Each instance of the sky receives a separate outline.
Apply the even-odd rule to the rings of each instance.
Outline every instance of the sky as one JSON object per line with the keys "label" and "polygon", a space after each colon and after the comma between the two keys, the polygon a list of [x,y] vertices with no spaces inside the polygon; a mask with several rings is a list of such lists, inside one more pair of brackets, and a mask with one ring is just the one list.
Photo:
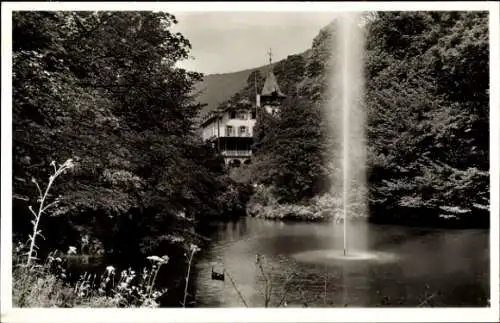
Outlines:
{"label": "sky", "polygon": [[268,52],[271,48],[273,61],[278,61],[290,55],[300,53],[311,47],[314,37],[318,34],[319,30],[333,20],[336,12],[194,12],[171,12],[178,19],[178,24],[173,27],[173,31],[182,33],[191,43],[192,47],[191,54],[195,58],[180,62],[178,66],[186,69],[209,74],[233,72],[264,65],[269,62]]}

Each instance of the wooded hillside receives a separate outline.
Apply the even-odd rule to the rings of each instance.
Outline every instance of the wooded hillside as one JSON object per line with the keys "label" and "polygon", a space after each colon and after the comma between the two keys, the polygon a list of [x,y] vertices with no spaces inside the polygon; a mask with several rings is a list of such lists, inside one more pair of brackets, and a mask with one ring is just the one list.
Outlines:
{"label": "wooded hillside", "polygon": [[[408,221],[414,223],[434,221],[438,216],[483,223],[488,219],[489,195],[489,81],[488,13],[473,12],[381,12],[364,27],[366,34],[365,71],[366,90],[363,101],[368,120],[366,125],[368,161],[368,184],[371,215],[381,221]],[[330,103],[327,92],[332,51],[330,47],[337,27],[333,22],[314,39],[310,57],[292,56],[276,65],[274,71],[288,98],[279,121],[261,118],[257,126],[256,159],[250,171],[257,182],[272,186],[277,198],[283,202],[298,202],[329,192],[331,188],[325,180],[339,170],[328,169],[323,161],[333,150],[334,138],[328,138],[324,114]],[[245,94],[244,90],[234,96],[235,101]],[[248,88],[253,81],[253,77],[248,79]]]}

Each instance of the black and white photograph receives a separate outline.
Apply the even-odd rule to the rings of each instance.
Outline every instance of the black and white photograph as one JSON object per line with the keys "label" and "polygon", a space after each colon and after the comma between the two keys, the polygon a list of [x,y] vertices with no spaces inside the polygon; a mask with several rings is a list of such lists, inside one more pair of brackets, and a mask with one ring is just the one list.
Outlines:
{"label": "black and white photograph", "polygon": [[[147,320],[132,313],[176,310],[175,317],[158,313],[157,322],[182,321],[193,312],[191,321],[349,321],[365,310],[380,310],[360,319],[382,321],[499,320],[498,228],[499,224],[498,120],[498,66],[498,2],[450,6],[394,7],[351,3],[235,3],[151,3],[81,4],[69,2],[3,3],[2,15],[2,322],[48,322],[57,316],[11,316],[7,314],[32,309],[57,311],[71,320],[88,321],[94,310],[105,308],[121,316],[120,322]],[[408,309],[414,314],[397,317],[386,313]],[[222,310],[216,318],[197,310]],[[251,310],[260,310],[258,318],[246,313]],[[431,310],[449,310],[433,317]]]}

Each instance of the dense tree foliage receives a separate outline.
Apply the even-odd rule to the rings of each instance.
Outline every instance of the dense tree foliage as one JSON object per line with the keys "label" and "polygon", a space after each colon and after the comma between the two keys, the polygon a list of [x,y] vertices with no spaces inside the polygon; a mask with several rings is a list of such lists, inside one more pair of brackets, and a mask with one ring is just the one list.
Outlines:
{"label": "dense tree foliage", "polygon": [[324,162],[324,146],[323,133],[321,125],[321,115],[315,106],[308,101],[295,98],[291,98],[283,104],[280,117],[276,119],[264,112],[256,127],[255,162],[251,169],[255,174],[260,183],[273,186],[273,190],[279,201],[292,202],[313,197],[317,194],[324,192],[328,189],[327,172]]}
{"label": "dense tree foliage", "polygon": [[398,210],[401,214],[401,209],[428,210],[444,209],[443,213],[450,213],[453,208],[462,210],[466,214],[477,213],[489,206],[489,132],[489,114],[488,91],[489,84],[488,17],[486,13],[476,12],[444,13],[422,12],[408,13],[383,13],[368,26],[367,63],[367,79],[366,106],[369,117],[369,145],[372,149],[371,196],[374,207]]}
{"label": "dense tree foliage", "polygon": [[175,17],[166,13],[136,12],[17,12],[13,15],[13,115],[14,235],[23,240],[31,227],[27,205],[35,205],[36,189],[30,178],[46,182],[53,161],[60,162],[73,157],[76,166],[71,173],[63,177],[53,189],[53,198],[59,196],[59,206],[53,215],[40,223],[51,248],[65,248],[69,245],[82,246],[82,240],[90,241],[87,252],[103,251],[131,255],[137,252],[150,253],[160,248],[175,248],[194,239],[194,221],[209,216],[218,216],[234,207],[233,200],[240,203],[230,180],[225,176],[222,161],[211,148],[202,143],[195,133],[195,118],[200,108],[191,95],[193,84],[201,79],[201,75],[173,67],[176,62],[187,57],[191,43],[180,34],[171,32],[170,27],[176,23]]}

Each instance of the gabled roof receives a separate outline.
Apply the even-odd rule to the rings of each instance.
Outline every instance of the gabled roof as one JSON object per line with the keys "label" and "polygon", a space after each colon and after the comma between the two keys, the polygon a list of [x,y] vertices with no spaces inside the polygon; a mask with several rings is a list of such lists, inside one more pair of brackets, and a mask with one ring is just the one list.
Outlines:
{"label": "gabled roof", "polygon": [[236,102],[231,102],[229,101],[222,104],[216,108],[204,114],[200,118],[200,125],[204,126],[203,125],[217,117],[219,117],[222,113],[232,111],[237,111],[243,109],[251,109],[254,107],[251,101],[245,98],[244,98]]}
{"label": "gabled roof", "polygon": [[277,81],[276,77],[272,71],[269,71],[269,72],[266,78],[263,88],[261,92],[261,96],[270,96],[274,94],[278,95],[280,97],[287,97],[281,91],[277,82]]}
{"label": "gabled roof", "polygon": [[236,111],[242,109],[249,109],[253,108],[253,105],[251,101],[245,98],[242,99],[236,102],[228,102],[220,106],[217,110],[221,112],[226,111]]}

